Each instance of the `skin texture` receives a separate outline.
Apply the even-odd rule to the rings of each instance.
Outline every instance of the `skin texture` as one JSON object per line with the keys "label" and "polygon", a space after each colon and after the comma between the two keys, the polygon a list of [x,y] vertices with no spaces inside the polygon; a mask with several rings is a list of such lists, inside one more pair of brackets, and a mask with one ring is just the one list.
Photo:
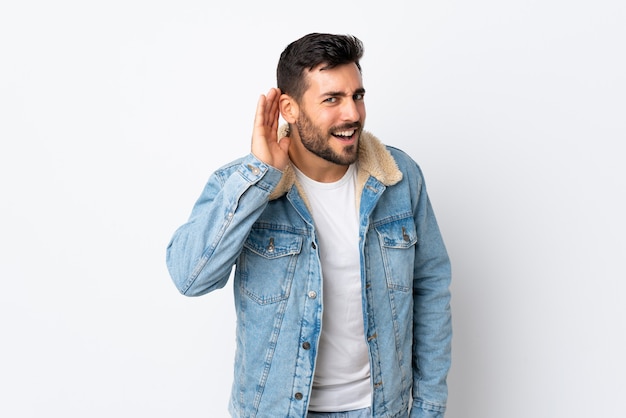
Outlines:
{"label": "skin texture", "polygon": [[[362,79],[360,72],[354,62],[329,69],[323,69],[323,64],[306,73],[308,88],[299,102],[275,88],[270,89],[266,96],[262,95],[258,101],[252,138],[252,153],[262,161],[279,169],[284,169],[290,160],[308,177],[321,182],[331,182],[340,179],[346,171],[348,166],[357,159],[358,142],[366,117]],[[277,138],[277,130],[279,113],[292,127],[290,137]],[[351,134],[337,138],[338,133]]]}

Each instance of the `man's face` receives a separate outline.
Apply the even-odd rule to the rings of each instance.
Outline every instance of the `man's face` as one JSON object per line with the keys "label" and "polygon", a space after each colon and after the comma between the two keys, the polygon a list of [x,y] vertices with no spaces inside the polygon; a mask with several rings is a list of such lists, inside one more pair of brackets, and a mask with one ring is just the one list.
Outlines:
{"label": "man's face", "polygon": [[304,94],[300,104],[300,112],[295,124],[303,146],[313,154],[329,162],[340,165],[348,165],[356,161],[358,154],[358,141],[363,128],[366,114],[364,102],[364,91],[361,74],[355,64],[351,63],[330,69],[321,70],[317,67],[308,74],[309,87]]}

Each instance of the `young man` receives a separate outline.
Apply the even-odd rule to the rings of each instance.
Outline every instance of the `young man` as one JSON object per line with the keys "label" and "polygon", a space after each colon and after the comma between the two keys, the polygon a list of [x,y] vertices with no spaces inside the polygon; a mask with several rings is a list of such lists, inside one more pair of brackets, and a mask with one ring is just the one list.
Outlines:
{"label": "young man", "polygon": [[[201,295],[224,286],[236,265],[233,288],[237,315],[237,343],[234,379],[229,409],[233,417],[281,418],[288,417],[443,417],[447,395],[446,379],[450,363],[451,336],[450,293],[450,264],[418,165],[404,152],[384,144],[363,129],[366,114],[360,60],[363,53],[362,44],[356,37],[311,33],[292,43],[282,52],[277,69],[278,87],[261,96],[257,106],[250,154],[220,168],[212,175],[188,219],[175,233],[167,249],[167,265],[179,292],[189,296]],[[279,128],[279,114],[288,124]]]}

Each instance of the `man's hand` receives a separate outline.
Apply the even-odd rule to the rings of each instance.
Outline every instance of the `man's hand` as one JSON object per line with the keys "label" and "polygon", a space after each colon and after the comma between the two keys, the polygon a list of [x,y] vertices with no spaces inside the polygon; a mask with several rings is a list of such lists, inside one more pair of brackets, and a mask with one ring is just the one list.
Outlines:
{"label": "man's hand", "polygon": [[279,101],[281,93],[278,88],[271,88],[266,96],[262,94],[258,101],[254,123],[254,127],[252,137],[251,151],[259,160],[280,170],[284,170],[287,166],[289,161],[288,150],[291,138],[285,137],[278,140],[277,134],[279,114]]}

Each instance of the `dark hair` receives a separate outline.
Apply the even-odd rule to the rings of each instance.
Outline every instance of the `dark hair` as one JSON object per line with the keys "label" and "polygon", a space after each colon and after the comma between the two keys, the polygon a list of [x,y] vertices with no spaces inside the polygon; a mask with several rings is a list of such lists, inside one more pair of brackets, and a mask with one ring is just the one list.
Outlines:
{"label": "dark hair", "polygon": [[309,71],[324,63],[323,69],[329,69],[344,64],[355,63],[360,72],[361,68],[359,61],[362,57],[364,51],[362,42],[356,37],[349,35],[339,35],[320,33],[311,33],[291,43],[285,48],[280,57],[277,68],[277,87],[284,93],[299,101],[308,87],[305,71]]}

